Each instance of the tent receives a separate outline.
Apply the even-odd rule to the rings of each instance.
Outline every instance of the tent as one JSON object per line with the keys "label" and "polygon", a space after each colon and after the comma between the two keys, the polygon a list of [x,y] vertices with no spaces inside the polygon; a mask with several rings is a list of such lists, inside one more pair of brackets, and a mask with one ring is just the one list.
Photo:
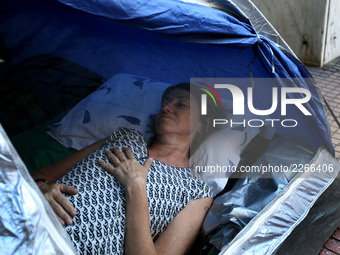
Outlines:
{"label": "tent", "polygon": [[[253,101],[257,108],[268,109],[268,101],[273,95],[272,87],[281,88],[300,88],[299,93],[286,94],[287,99],[296,100],[306,98],[301,91],[310,91],[311,98],[302,104],[308,115],[293,105],[287,107],[287,119],[296,121],[291,129],[282,124],[282,105],[270,115],[272,119],[279,119],[281,124],[270,128],[260,125],[254,141],[242,149],[244,159],[237,166],[285,165],[297,170],[295,175],[265,178],[242,173],[229,180],[223,192],[217,196],[203,226],[204,234],[196,247],[203,254],[268,254],[283,252],[287,249],[301,255],[300,240],[313,240],[314,249],[320,241],[322,235],[334,229],[334,225],[315,227],[318,221],[333,218],[339,211],[338,194],[333,192],[332,198],[323,198],[331,193],[339,170],[339,165],[334,158],[334,150],[329,135],[327,119],[322,98],[317,86],[308,71],[292,52],[275,30],[249,0],[199,1],[166,0],[161,3],[157,1],[111,1],[33,0],[27,1],[16,0],[1,3],[0,32],[2,42],[1,57],[6,62],[1,68],[1,126],[1,172],[2,214],[0,232],[1,252],[7,254],[17,253],[72,254],[72,247],[56,218],[29,176],[28,171],[54,161],[76,149],[73,139],[57,140],[73,148],[59,151],[49,158],[41,151],[31,150],[43,135],[30,133],[27,141],[22,134],[32,130],[45,131],[47,124],[56,123],[83,98],[94,93],[108,92],[115,89],[114,85],[123,80],[141,90],[149,83],[151,91],[194,78],[213,80],[221,78],[237,83],[243,94],[247,94],[250,81],[254,89],[260,89]],[[121,105],[132,105],[135,99],[129,97],[132,89],[123,87],[116,91]],[[142,119],[132,118],[130,113],[118,115],[119,123],[126,120],[131,125],[139,124]],[[319,236],[312,238],[301,230],[300,226],[318,229]],[[42,144],[57,150],[61,145],[52,139],[52,145]],[[41,154],[38,162],[32,162],[32,154]],[[262,151],[262,155],[252,155],[254,151]],[[52,125],[52,129],[57,130],[61,125]],[[89,113],[82,120],[89,120]],[[275,135],[267,136],[274,129]]]}

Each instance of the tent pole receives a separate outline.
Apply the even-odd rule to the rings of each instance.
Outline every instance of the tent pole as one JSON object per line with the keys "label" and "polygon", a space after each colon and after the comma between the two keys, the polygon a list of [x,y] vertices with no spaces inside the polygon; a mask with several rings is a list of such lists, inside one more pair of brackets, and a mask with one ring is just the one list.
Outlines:
{"label": "tent pole", "polygon": [[339,121],[335,115],[333,111],[329,105],[324,97],[323,98],[323,99],[329,112],[330,112],[333,118],[337,124],[340,129],[340,123]]}

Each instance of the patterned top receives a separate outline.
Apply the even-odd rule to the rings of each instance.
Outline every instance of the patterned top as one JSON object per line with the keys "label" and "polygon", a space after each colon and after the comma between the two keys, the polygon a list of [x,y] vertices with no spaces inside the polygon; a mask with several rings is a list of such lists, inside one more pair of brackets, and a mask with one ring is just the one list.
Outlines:
{"label": "patterned top", "polygon": [[[115,177],[100,167],[98,163],[100,159],[109,163],[104,153],[107,150],[117,147],[122,150],[125,146],[131,149],[139,163],[143,164],[148,157],[147,145],[143,137],[138,131],[123,128],[115,131],[105,143],[102,148],[92,153],[74,167],[62,178],[57,182],[73,186],[79,190],[78,195],[68,196],[69,200],[77,210],[77,215],[73,218],[74,224],[65,228],[74,244],[80,254],[124,254],[125,219],[125,208],[126,202],[124,188]],[[146,184],[150,217],[150,227],[152,236],[154,240],[158,237],[177,214],[192,200],[212,196],[208,185],[192,171],[188,168],[177,168],[158,161],[154,160],[149,171]]]}

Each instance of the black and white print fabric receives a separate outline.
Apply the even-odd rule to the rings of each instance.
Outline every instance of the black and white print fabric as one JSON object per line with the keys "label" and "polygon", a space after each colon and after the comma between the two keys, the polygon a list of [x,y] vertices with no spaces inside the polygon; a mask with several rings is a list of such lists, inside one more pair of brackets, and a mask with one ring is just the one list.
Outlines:
{"label": "black and white print fabric", "polygon": [[[115,177],[100,167],[98,163],[99,159],[109,162],[105,155],[105,151],[117,147],[121,150],[125,147],[130,147],[139,163],[143,164],[148,156],[147,145],[142,135],[138,131],[122,128],[115,131],[105,143],[102,148],[94,152],[74,167],[62,178],[57,182],[73,186],[79,190],[78,194],[67,197],[77,211],[73,225],[65,227],[67,232],[80,254],[124,254],[125,219],[125,197],[124,188]],[[150,225],[152,237],[156,239],[179,212],[190,201],[198,198],[211,197],[210,189],[195,173],[188,168],[177,168],[158,161],[154,160],[148,174],[147,183],[147,189],[150,218]]]}

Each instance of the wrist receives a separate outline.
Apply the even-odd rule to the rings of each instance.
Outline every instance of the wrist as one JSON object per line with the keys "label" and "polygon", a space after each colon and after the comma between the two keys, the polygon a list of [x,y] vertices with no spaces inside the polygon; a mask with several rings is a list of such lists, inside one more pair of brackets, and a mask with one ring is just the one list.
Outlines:
{"label": "wrist", "polygon": [[34,180],[36,183],[43,182],[43,183],[48,184],[48,183],[45,178],[39,177],[40,178],[35,178]]}
{"label": "wrist", "polygon": [[39,170],[36,171],[32,173],[31,174],[31,175],[33,179],[36,183],[40,181],[48,182],[47,181],[47,179],[43,173]]}
{"label": "wrist", "polygon": [[141,178],[135,178],[134,180],[129,182],[125,187],[127,194],[138,193],[144,191],[146,191],[146,180],[145,180]]}

